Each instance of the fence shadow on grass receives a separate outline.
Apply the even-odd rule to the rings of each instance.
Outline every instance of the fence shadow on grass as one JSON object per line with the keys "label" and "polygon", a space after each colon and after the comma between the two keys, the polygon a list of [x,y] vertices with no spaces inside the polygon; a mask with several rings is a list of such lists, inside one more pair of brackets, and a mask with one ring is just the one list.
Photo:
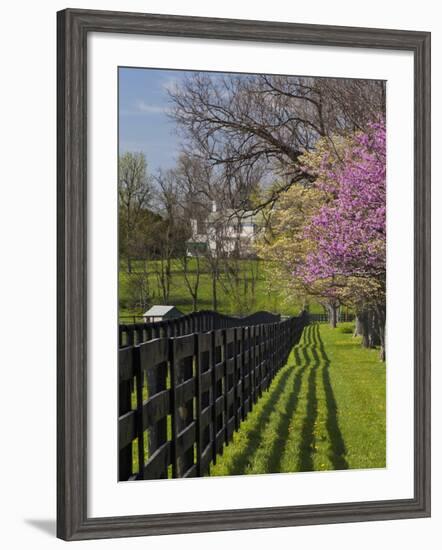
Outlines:
{"label": "fence shadow on grass", "polygon": [[316,335],[317,339],[319,352],[321,356],[321,360],[323,364],[322,375],[326,401],[327,413],[326,427],[329,435],[330,443],[330,453],[329,457],[333,465],[334,469],[338,470],[349,469],[348,461],[345,459],[346,449],[345,443],[338,423],[338,408],[332,387],[329,373],[330,361],[326,353],[323,341],[318,330]]}
{"label": "fence shadow on grass", "polygon": [[310,351],[313,357],[313,363],[311,367],[308,379],[307,400],[306,415],[301,433],[301,440],[299,456],[299,471],[314,471],[314,465],[313,459],[315,438],[314,429],[318,414],[317,381],[317,371],[321,366],[322,381],[324,389],[327,414],[326,425],[330,443],[329,457],[334,469],[339,470],[348,469],[348,464],[345,458],[346,448],[344,440],[338,424],[338,408],[332,387],[329,373],[330,361],[326,353],[323,341],[320,336],[319,325],[310,325],[304,334]]}
{"label": "fence shadow on grass", "polygon": [[232,457],[229,469],[229,475],[243,475],[256,454],[263,445],[263,438],[266,427],[278,403],[287,389],[287,383],[292,388],[285,402],[285,406],[280,412],[276,422],[275,435],[266,454],[264,472],[269,473],[277,473],[281,471],[282,462],[289,435],[290,425],[298,408],[303,379],[307,374],[306,413],[301,429],[297,471],[314,471],[315,433],[315,426],[318,416],[318,400],[317,385],[322,378],[325,398],[326,416],[326,426],[329,442],[329,458],[335,470],[349,469],[345,458],[346,447],[338,422],[338,409],[332,386],[329,372],[330,362],[320,335],[319,325],[315,324],[305,327],[302,342],[293,349],[294,363],[282,371],[274,386],[269,389],[270,396],[259,412],[254,424],[248,433],[247,441],[244,448]]}
{"label": "fence shadow on grass", "polygon": [[[313,462],[314,442],[314,426],[317,418],[318,410],[318,405],[316,387],[317,370],[319,366],[319,358],[315,348],[315,344],[314,331],[317,330],[317,325],[310,325],[305,330],[305,335],[306,347],[311,351],[313,358],[313,362],[310,369],[307,385],[307,401],[306,414],[301,432],[301,438],[299,451],[298,466],[298,471],[312,471],[314,468]],[[303,349],[306,365],[310,365],[310,360],[305,348]]]}
{"label": "fence shadow on grass", "polygon": [[248,440],[246,446],[242,452],[234,456],[229,470],[229,475],[243,475],[254,454],[258,449],[261,443],[262,435],[273,411],[285,388],[291,370],[287,369],[282,372],[280,377],[276,384],[275,388],[270,388],[271,394],[268,400],[263,406],[260,412],[255,425],[248,434]]}
{"label": "fence shadow on grass", "polygon": [[305,345],[294,348],[295,364],[295,374],[293,382],[293,389],[287,401],[284,412],[280,414],[276,430],[276,435],[272,442],[266,463],[265,471],[269,473],[277,473],[281,472],[282,459],[289,435],[289,430],[290,424],[297,409],[302,382],[303,375],[309,364],[309,359],[301,366],[301,359],[299,353],[299,349],[305,349]]}

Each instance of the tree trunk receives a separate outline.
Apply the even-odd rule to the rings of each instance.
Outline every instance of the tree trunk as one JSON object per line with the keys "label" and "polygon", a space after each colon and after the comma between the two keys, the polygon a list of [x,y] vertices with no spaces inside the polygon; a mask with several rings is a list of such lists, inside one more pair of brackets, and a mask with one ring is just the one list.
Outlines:
{"label": "tree trunk", "polygon": [[354,337],[361,336],[362,334],[362,326],[359,314],[356,314],[355,319],[355,324]]}
{"label": "tree trunk", "polygon": [[369,342],[369,347],[373,348],[380,345],[379,329],[376,314],[374,310],[370,310],[368,313],[368,320]]}
{"label": "tree trunk", "polygon": [[127,260],[127,271],[130,275],[132,272],[132,262],[130,257],[128,257]]}
{"label": "tree trunk", "polygon": [[385,304],[376,306],[376,318],[378,329],[379,340],[380,350],[379,357],[381,361],[385,361],[386,357],[385,334],[385,325],[386,317]]}
{"label": "tree trunk", "polygon": [[364,311],[360,312],[358,316],[360,329],[360,334],[362,337],[362,346],[369,349],[370,345],[369,330],[368,313],[365,309]]}
{"label": "tree trunk", "polygon": [[161,264],[159,269],[157,272],[157,281],[158,279],[159,292],[162,296],[163,304],[169,304],[170,286],[171,278],[170,261],[166,262],[161,258]]}
{"label": "tree trunk", "polygon": [[165,304],[169,304],[170,291],[171,275],[171,263],[169,257],[166,264],[166,297],[165,295],[166,300]]}
{"label": "tree trunk", "polygon": [[385,361],[386,359],[385,340],[384,330],[380,339],[381,341],[380,348],[379,357],[381,361]]}
{"label": "tree trunk", "polygon": [[212,309],[213,311],[217,311],[217,277],[215,272],[212,272]]}
{"label": "tree trunk", "polygon": [[336,328],[338,319],[338,312],[339,306],[335,305],[337,304],[327,304],[327,308],[329,317],[329,321],[330,325],[332,328]]}

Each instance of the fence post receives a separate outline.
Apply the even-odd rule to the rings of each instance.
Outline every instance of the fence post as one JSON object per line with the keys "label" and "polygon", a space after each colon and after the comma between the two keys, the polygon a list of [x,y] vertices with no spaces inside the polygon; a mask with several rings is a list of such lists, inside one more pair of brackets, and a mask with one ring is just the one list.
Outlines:
{"label": "fence post", "polygon": [[211,417],[213,429],[212,440],[212,456],[213,464],[216,464],[217,450],[217,415],[216,411],[217,403],[217,391],[216,368],[217,361],[216,356],[216,347],[215,332],[211,330],[211,361],[212,383],[212,413]]}
{"label": "fence post", "polygon": [[144,378],[141,366],[140,354],[140,350],[138,346],[133,348],[134,366],[134,370],[136,377],[136,396],[137,418],[137,429],[138,451],[139,479],[144,479],[144,467],[145,463],[144,440],[143,411],[143,392]]}
{"label": "fence post", "polygon": [[197,399],[196,404],[197,428],[197,476],[203,476],[209,469],[209,464],[212,457],[213,425],[212,417],[213,409],[213,403],[212,366],[212,334],[200,333],[194,336],[197,340],[196,347]]}
{"label": "fence post", "polygon": [[173,479],[177,477],[177,447],[176,445],[177,431],[175,418],[176,414],[176,403],[177,399],[175,370],[174,345],[174,340],[172,337],[168,342],[169,371],[170,389],[171,420],[171,452],[172,474]]}
{"label": "fence post", "polygon": [[[173,401],[174,407],[172,413],[172,423],[174,430],[175,448],[174,473],[174,477],[182,477],[190,475],[190,471],[194,465],[194,446],[196,438],[196,424],[193,410],[195,394],[195,385],[193,371],[193,365],[195,352],[194,347],[195,340],[193,336],[185,336],[173,339],[173,379],[171,379],[174,397]],[[194,390],[192,390],[192,381]]]}
{"label": "fence post", "polygon": [[[119,351],[119,379],[123,369],[127,369],[128,374],[119,380],[118,395],[118,403],[119,417],[128,414],[132,409],[132,400],[131,389],[133,378],[133,348],[129,347]],[[118,471],[119,469],[119,480],[122,481],[128,480],[132,475],[133,471],[132,450],[132,442],[119,449]]]}
{"label": "fence post", "polygon": [[228,444],[232,438],[236,423],[236,419],[237,415],[236,410],[236,374],[235,370],[236,356],[236,334],[234,328],[227,328],[224,332],[225,366],[225,403],[226,425],[226,444]]}
{"label": "fence post", "polygon": [[270,353],[269,349],[270,343],[270,325],[261,325],[262,337],[263,343],[263,347],[261,344],[261,348],[263,351],[263,355],[261,358],[261,392],[268,388],[269,380],[269,359]]}
{"label": "fence post", "polygon": [[245,417],[252,409],[252,383],[253,379],[252,372],[252,366],[251,359],[252,355],[251,348],[251,327],[245,327],[244,330],[243,353],[244,382],[244,389],[243,391],[244,399]]}
{"label": "fence post", "polygon": [[193,335],[194,342],[195,372],[195,390],[196,402],[195,406],[196,436],[196,475],[201,478],[202,472],[201,463],[203,439],[202,436],[202,412],[203,408],[202,381],[202,369],[203,367],[200,355],[200,351],[199,338],[197,334]]}
{"label": "fence post", "polygon": [[254,373],[253,380],[253,402],[256,403],[258,399],[259,392],[258,388],[259,376],[259,372],[258,374],[260,356],[259,349],[259,335],[258,337],[259,331],[259,326],[255,326],[252,328],[253,340],[252,338],[253,352],[253,375]]}
{"label": "fence post", "polygon": [[234,346],[235,364],[235,373],[234,377],[235,393],[235,430],[238,431],[241,422],[244,418],[243,405],[243,372],[242,357],[243,333],[244,329],[240,327],[241,328],[235,328],[235,342]]}
{"label": "fence post", "polygon": [[127,326],[127,345],[130,346],[135,344],[134,339],[134,334],[133,325],[129,326]]}
{"label": "fence post", "polygon": [[223,389],[223,382],[225,379],[225,364],[224,343],[223,328],[213,331],[214,342],[213,353],[214,360],[213,377],[214,409],[214,440],[213,455],[222,454],[226,428],[225,415],[225,397]]}

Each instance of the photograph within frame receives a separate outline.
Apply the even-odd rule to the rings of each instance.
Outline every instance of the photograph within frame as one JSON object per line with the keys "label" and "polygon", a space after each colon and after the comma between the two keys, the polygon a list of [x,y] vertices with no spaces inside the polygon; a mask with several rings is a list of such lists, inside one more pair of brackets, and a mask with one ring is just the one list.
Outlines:
{"label": "photograph within frame", "polygon": [[[385,282],[386,256],[386,82],[371,80],[119,67],[119,292],[120,316],[119,435],[119,480],[235,475],[358,468],[383,468],[386,464]],[[337,399],[332,385],[340,391]]]}

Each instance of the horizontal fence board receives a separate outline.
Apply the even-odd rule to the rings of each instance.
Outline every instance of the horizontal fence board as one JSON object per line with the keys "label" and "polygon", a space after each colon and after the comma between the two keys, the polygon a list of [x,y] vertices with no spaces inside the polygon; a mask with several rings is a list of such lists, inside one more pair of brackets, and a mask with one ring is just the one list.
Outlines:
{"label": "horizontal fence board", "polygon": [[119,382],[127,381],[134,377],[133,352],[133,346],[122,348],[119,351],[119,359],[118,357],[119,365],[119,369],[118,374]]}
{"label": "horizontal fence board", "polygon": [[200,418],[200,424],[201,429],[202,429],[209,425],[211,420],[211,416],[212,408],[211,406],[207,406],[201,413]]}
{"label": "horizontal fence board", "polygon": [[155,423],[162,418],[166,416],[171,413],[170,400],[170,390],[163,390],[143,402],[143,425],[150,425]]}
{"label": "horizontal fence board", "polygon": [[203,451],[201,454],[201,474],[203,475],[209,471],[210,464],[212,460],[212,447],[210,443]]}
{"label": "horizontal fence board", "polygon": [[227,440],[230,441],[234,431],[235,427],[235,418],[231,418],[227,423],[226,430],[227,436]]}
{"label": "horizontal fence board", "polygon": [[176,440],[176,444],[177,452],[183,452],[187,450],[195,443],[196,427],[196,423],[192,422],[189,426],[186,427],[183,431],[179,433]]}
{"label": "horizontal fence board", "polygon": [[223,411],[224,407],[224,402],[225,400],[223,395],[222,395],[215,400],[215,410],[216,414],[220,414]]}
{"label": "horizontal fence board", "polygon": [[171,442],[167,442],[157,449],[144,466],[144,470],[143,474],[145,479],[160,479],[170,464],[170,460],[171,452],[170,454]]}
{"label": "horizontal fence board", "polygon": [[229,407],[233,404],[234,400],[234,392],[235,388],[231,388],[230,390],[226,392],[226,406]]}
{"label": "horizontal fence board", "polygon": [[226,360],[226,372],[228,375],[233,374],[235,365],[235,362],[233,358],[230,358]]}
{"label": "horizontal fence board", "polygon": [[192,465],[185,473],[183,476],[183,478],[192,478],[197,476],[197,467],[196,465]]}
{"label": "horizontal fence board", "polygon": [[224,363],[218,363],[220,364],[216,364],[214,368],[215,374],[215,380],[217,381],[223,378],[224,374]]}
{"label": "horizontal fence board", "polygon": [[175,391],[176,391],[175,398],[175,406],[178,406],[184,404],[195,396],[195,379],[191,378],[180,384],[176,386]]}
{"label": "horizontal fence board", "polygon": [[225,439],[225,428],[222,428],[215,436],[215,442],[216,454],[221,454],[223,447]]}
{"label": "horizontal fence board", "polygon": [[167,361],[169,352],[169,338],[157,338],[144,343],[139,346],[140,354],[141,368],[143,372]]}
{"label": "horizontal fence board", "polygon": [[188,357],[193,355],[194,351],[194,339],[193,335],[185,335],[174,338],[174,359],[180,359],[184,357]]}
{"label": "horizontal fence board", "polygon": [[132,442],[137,436],[137,420],[136,411],[130,411],[123,415],[119,419],[119,449],[121,449],[132,443]]}
{"label": "horizontal fence board", "polygon": [[200,386],[201,392],[205,392],[209,389],[210,389],[212,382],[212,374],[211,370],[201,373],[200,384]]}

